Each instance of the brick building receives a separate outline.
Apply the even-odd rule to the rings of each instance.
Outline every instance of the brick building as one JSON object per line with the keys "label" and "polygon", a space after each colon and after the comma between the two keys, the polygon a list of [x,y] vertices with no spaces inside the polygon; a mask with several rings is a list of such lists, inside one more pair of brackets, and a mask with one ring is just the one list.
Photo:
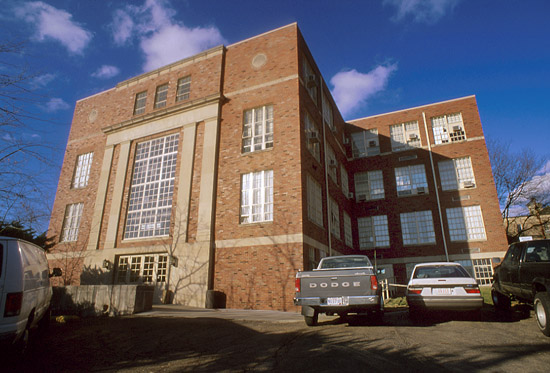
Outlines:
{"label": "brick building", "polygon": [[49,257],[53,265],[64,267],[66,283],[149,283],[157,286],[157,301],[168,287],[177,303],[204,307],[207,289],[224,293],[229,308],[291,309],[295,271],[313,267],[323,255],[365,253],[375,260],[380,274],[403,284],[412,263],[430,260],[460,260],[476,273],[481,282],[487,280],[492,258],[502,257],[506,242],[475,97],[468,97],[366,118],[344,123],[296,23],[225,47],[221,46],[117,84],[114,88],[77,101],[49,229],[58,242]]}

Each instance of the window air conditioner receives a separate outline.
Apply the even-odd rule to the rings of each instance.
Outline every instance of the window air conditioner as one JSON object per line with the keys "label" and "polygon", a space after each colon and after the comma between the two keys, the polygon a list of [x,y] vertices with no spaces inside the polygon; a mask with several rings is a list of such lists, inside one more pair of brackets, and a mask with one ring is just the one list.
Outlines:
{"label": "window air conditioner", "polygon": [[310,131],[312,132],[307,132],[307,137],[309,141],[313,143],[317,143],[320,142],[319,135],[317,131]]}
{"label": "window air conditioner", "polygon": [[419,194],[424,194],[425,192],[425,187],[417,187],[416,189],[416,193]]}
{"label": "window air conditioner", "polygon": [[312,74],[313,75],[309,75],[307,79],[307,87],[309,88],[313,87],[317,85],[316,80],[316,76]]}
{"label": "window air conditioner", "polygon": [[368,147],[375,147],[377,146],[377,142],[373,140],[372,140],[368,142]]}
{"label": "window air conditioner", "polygon": [[453,131],[455,132],[463,130],[461,129],[463,128],[459,125],[455,125],[454,127],[453,125]]}
{"label": "window air conditioner", "polygon": [[359,202],[363,202],[367,200],[367,195],[365,194],[358,194],[357,197],[357,201]]}
{"label": "window air conditioner", "polygon": [[354,198],[354,193],[350,192],[349,192],[347,196],[347,198],[352,199]]}
{"label": "window air conditioner", "polygon": [[329,166],[332,167],[336,167],[337,165],[337,161],[334,159],[329,159]]}
{"label": "window air conditioner", "polygon": [[476,185],[475,184],[473,181],[469,180],[468,181],[464,181],[463,184],[464,188],[472,188]]}
{"label": "window air conditioner", "polygon": [[349,138],[348,138],[344,136],[343,139],[343,144],[349,144]]}
{"label": "window air conditioner", "polygon": [[413,133],[414,134],[409,134],[409,139],[414,140],[412,139],[417,139],[418,137],[418,135]]}

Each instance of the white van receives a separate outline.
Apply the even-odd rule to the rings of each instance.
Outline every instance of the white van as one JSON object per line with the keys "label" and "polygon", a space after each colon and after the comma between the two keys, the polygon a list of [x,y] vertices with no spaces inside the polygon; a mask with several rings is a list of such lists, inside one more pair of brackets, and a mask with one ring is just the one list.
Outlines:
{"label": "white van", "polygon": [[57,268],[50,274],[45,251],[38,246],[20,239],[0,236],[0,343],[4,346],[12,345],[24,350],[27,345],[30,329],[39,325],[46,325],[50,317],[50,302],[52,295],[52,290],[50,284],[50,277],[61,275],[61,270]]}

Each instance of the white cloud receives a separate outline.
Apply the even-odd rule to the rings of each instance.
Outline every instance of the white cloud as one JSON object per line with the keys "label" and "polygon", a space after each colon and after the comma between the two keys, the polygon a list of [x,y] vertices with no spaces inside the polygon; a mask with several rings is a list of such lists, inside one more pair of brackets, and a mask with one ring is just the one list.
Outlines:
{"label": "white cloud", "polygon": [[48,73],[36,77],[33,79],[31,83],[34,88],[42,87],[46,86],[56,78],[55,74]]}
{"label": "white cloud", "polygon": [[114,66],[110,65],[102,65],[96,72],[92,73],[92,77],[93,77],[101,79],[108,79],[113,77],[119,74],[120,73],[120,69]]}
{"label": "white cloud", "polygon": [[461,0],[384,0],[384,4],[388,4],[395,7],[398,13],[392,18],[395,21],[400,21],[410,15],[417,22],[432,24],[436,22],[444,16],[447,12],[452,11]]}
{"label": "white cloud", "polygon": [[61,110],[66,110],[70,108],[70,105],[60,98],[52,98],[47,104],[46,102],[45,110],[48,112],[55,112]]}
{"label": "white cloud", "polygon": [[548,161],[547,161],[545,165],[537,172],[539,175],[546,174],[550,174],[550,160]]}
{"label": "white cloud", "polygon": [[113,31],[113,38],[116,44],[121,45],[128,44],[136,38],[145,57],[145,62],[143,66],[143,71],[149,71],[195,54],[212,47],[224,43],[225,41],[218,29],[214,26],[189,28],[174,19],[176,13],[165,0],[146,0],[142,6],[128,6],[123,10],[116,10],[111,27]]}
{"label": "white cloud", "polygon": [[332,93],[340,111],[344,117],[350,114],[355,110],[366,103],[368,99],[385,88],[391,73],[398,69],[396,64],[385,65],[378,66],[366,74],[354,70],[342,71],[333,76],[330,81],[333,86]]}
{"label": "white cloud", "polygon": [[37,40],[42,41],[48,38],[58,41],[72,53],[77,54],[81,54],[92,38],[92,34],[76,23],[72,19],[72,15],[66,11],[58,9],[38,0],[37,2],[29,2],[15,9],[16,16],[30,24],[35,25],[37,29],[35,36]]}

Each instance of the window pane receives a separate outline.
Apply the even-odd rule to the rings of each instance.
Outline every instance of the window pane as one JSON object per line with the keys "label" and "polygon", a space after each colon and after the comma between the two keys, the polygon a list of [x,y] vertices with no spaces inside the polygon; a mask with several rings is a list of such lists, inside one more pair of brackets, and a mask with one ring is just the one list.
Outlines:
{"label": "window pane", "polygon": [[243,139],[242,152],[250,152],[262,150],[273,147],[273,107],[270,105],[256,108],[245,111],[243,117]]}

